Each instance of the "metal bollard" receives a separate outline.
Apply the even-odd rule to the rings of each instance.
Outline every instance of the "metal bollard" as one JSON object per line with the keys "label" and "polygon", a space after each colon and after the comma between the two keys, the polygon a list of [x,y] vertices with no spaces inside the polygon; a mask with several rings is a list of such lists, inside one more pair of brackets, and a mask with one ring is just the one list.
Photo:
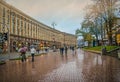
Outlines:
{"label": "metal bollard", "polygon": [[106,48],[104,48],[106,47],[102,48],[102,55],[106,55]]}

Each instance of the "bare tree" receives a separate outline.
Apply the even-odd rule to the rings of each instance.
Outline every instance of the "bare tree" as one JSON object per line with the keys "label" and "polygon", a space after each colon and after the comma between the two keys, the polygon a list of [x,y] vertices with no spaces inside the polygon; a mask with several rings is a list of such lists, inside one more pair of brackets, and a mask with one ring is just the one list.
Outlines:
{"label": "bare tree", "polygon": [[[97,26],[98,23],[97,22],[101,23],[101,28],[106,28],[105,29],[105,31],[106,31],[109,43],[109,45],[112,45],[112,30],[114,23],[113,25],[114,19],[114,10],[116,3],[120,0],[91,0],[94,1],[94,5],[90,8],[91,12],[91,17],[94,21],[96,24],[96,28],[98,25]],[[98,19],[102,20],[99,22]],[[101,32],[102,33],[101,36],[104,34]],[[102,30],[104,29],[100,29]]]}
{"label": "bare tree", "polygon": [[103,16],[102,16],[105,22],[105,27],[108,38],[109,41],[109,45],[112,45],[112,29],[114,25],[114,20],[115,18],[114,11],[116,3],[120,0],[101,0],[101,8],[103,11]]}

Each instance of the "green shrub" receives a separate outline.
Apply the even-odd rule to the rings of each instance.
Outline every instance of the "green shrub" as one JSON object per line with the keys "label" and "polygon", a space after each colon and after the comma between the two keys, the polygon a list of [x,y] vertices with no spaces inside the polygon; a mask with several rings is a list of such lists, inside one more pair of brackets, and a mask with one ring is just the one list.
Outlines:
{"label": "green shrub", "polygon": [[19,56],[18,58],[10,59],[11,60],[21,60],[21,58]]}
{"label": "green shrub", "polygon": [[97,46],[95,47],[85,47],[84,49],[90,50],[101,51],[102,49],[102,48],[106,47],[107,51],[113,50],[114,49],[119,47],[117,46]]}

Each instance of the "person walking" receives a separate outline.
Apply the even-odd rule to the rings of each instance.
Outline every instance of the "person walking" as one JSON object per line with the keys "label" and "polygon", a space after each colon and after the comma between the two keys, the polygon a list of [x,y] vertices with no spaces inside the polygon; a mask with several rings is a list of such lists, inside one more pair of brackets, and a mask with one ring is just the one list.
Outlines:
{"label": "person walking", "polygon": [[65,46],[65,55],[67,55],[67,50],[68,50],[67,46]]}
{"label": "person walking", "polygon": [[34,62],[34,56],[36,52],[35,48],[33,47],[30,49],[32,58],[32,62]]}
{"label": "person walking", "polygon": [[71,47],[73,56],[74,54],[74,47],[75,46]]}
{"label": "person walking", "polygon": [[25,56],[27,49],[25,46],[23,46],[17,51],[21,53],[22,54],[20,54],[22,58],[21,59],[22,62],[26,61],[26,54]]}
{"label": "person walking", "polygon": [[60,51],[60,55],[63,55],[62,47],[59,48]]}
{"label": "person walking", "polygon": [[64,47],[62,47],[61,49],[61,53],[63,56],[64,51]]}

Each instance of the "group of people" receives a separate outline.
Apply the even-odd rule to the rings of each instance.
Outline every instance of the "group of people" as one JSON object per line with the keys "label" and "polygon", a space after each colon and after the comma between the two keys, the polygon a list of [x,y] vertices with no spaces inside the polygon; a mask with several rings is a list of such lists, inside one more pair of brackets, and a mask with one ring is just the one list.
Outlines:
{"label": "group of people", "polygon": [[[18,51],[18,53],[19,51],[21,56],[21,60],[22,62],[26,61],[26,53],[28,49],[28,48],[23,45]],[[38,50],[34,48],[36,47],[31,47],[30,50],[31,55],[32,59],[32,62],[34,62],[34,56],[37,51]],[[67,55],[68,49],[68,47],[66,46],[62,47],[60,49],[60,53],[62,56],[65,52],[65,55]],[[71,49],[73,53],[71,54],[74,54],[74,47],[70,47],[70,49]],[[49,50],[46,49],[45,51],[47,52]]]}
{"label": "group of people", "polygon": [[[18,51],[19,53],[20,51],[21,59],[22,62],[26,61],[26,53],[28,49],[26,49],[28,48],[23,45]],[[36,52],[36,49],[33,47],[32,46],[30,50],[32,58],[32,62],[34,62],[34,56]]]}
{"label": "group of people", "polygon": [[60,50],[60,54],[63,55],[65,50],[65,55],[67,55],[68,47],[66,45],[65,47],[61,47]]}
{"label": "group of people", "polygon": [[[66,54],[67,56],[68,48],[66,45],[65,47],[61,47],[60,49],[60,53],[62,56],[65,52],[65,56]],[[70,47],[71,51],[72,49],[72,53],[73,55],[75,50],[74,47]],[[76,53],[76,52],[75,51],[75,53]]]}

